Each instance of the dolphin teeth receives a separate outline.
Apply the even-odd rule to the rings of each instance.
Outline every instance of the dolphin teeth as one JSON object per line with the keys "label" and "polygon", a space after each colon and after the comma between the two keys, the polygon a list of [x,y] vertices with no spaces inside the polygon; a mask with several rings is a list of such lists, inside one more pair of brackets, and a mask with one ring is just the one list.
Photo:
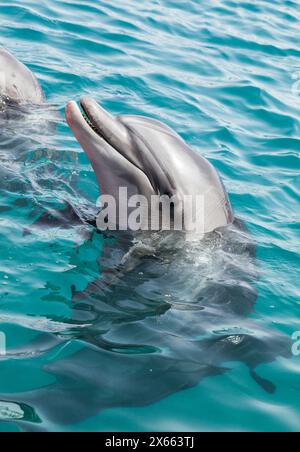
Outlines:
{"label": "dolphin teeth", "polygon": [[101,132],[100,131],[90,119],[86,112],[84,111],[82,111],[82,115],[85,120],[91,129],[100,136],[101,136]]}

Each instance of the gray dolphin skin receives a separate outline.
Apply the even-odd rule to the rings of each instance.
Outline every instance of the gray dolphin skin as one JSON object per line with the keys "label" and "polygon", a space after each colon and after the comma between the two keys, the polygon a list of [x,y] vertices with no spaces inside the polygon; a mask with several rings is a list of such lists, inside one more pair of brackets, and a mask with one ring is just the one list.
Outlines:
{"label": "gray dolphin skin", "polygon": [[[224,227],[233,222],[233,212],[224,187],[216,170],[207,160],[194,151],[170,128],[158,121],[149,118],[138,116],[124,116],[114,117],[98,105],[92,98],[82,98],[81,103],[84,116],[75,102],[68,103],[66,110],[67,121],[75,136],[86,153],[94,169],[98,182],[101,194],[110,195],[118,200],[118,187],[127,187],[129,197],[137,194],[145,196],[150,201],[152,195],[166,195],[176,200],[175,209],[184,209],[183,200],[185,196],[201,196],[204,201],[203,223],[200,230],[205,233],[211,232],[220,227]],[[185,218],[185,225],[188,229],[193,218]],[[173,215],[181,215],[184,213],[175,211]]]}
{"label": "gray dolphin skin", "polygon": [[7,103],[14,103],[21,104],[25,103],[42,104],[45,99],[44,94],[37,79],[31,71],[6,50],[0,47],[0,113]]}

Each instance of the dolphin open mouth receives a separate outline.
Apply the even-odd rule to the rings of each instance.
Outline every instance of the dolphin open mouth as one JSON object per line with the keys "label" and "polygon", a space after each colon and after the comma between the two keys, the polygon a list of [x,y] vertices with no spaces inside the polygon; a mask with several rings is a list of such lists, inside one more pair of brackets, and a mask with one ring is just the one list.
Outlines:
{"label": "dolphin open mouth", "polygon": [[[121,121],[119,117],[114,116],[102,107],[94,100],[89,97],[83,97],[80,101],[80,107],[76,104],[71,102],[67,108],[67,120],[70,116],[70,110],[73,114],[77,111],[77,121],[82,122],[81,127],[85,128],[89,134],[95,133],[95,139],[100,140],[103,144],[98,143],[98,148],[106,144],[110,149],[118,154],[120,158],[124,159],[137,170],[142,172],[152,186],[153,191],[155,192],[155,185],[150,174],[144,170],[150,168],[152,157],[145,143],[143,149],[138,152],[135,143],[136,137],[128,127]],[[73,120],[68,121],[76,136],[76,132],[77,126],[72,126]],[[86,144],[82,142],[83,148],[86,149]],[[92,137],[86,141],[94,141]],[[78,139],[80,142],[80,134],[77,134]],[[148,165],[145,161],[149,160]]]}
{"label": "dolphin open mouth", "polygon": [[80,101],[81,112],[84,119],[91,129],[100,137],[105,139],[105,137],[101,134],[101,130],[100,129],[97,125],[97,123],[93,115],[85,104],[83,100]]}
{"label": "dolphin open mouth", "polygon": [[[111,114],[90,97],[83,97],[80,101],[80,107],[76,102],[72,101],[67,104],[66,111],[67,121],[75,136],[82,146],[90,160],[99,181],[108,176],[103,168],[103,161],[105,161],[110,173],[114,173],[119,185],[121,180],[126,185],[136,186],[135,192],[149,196],[156,194],[165,195],[171,198],[176,192],[176,183],[168,168],[168,164],[162,160],[147,138],[147,131],[151,133],[151,128],[145,119],[137,119],[133,116],[115,116]],[[163,134],[164,128],[158,128],[156,123],[156,131]],[[158,142],[155,146],[160,150],[160,146]]]}
{"label": "dolphin open mouth", "polygon": [[[83,130],[88,134],[93,133],[94,132],[98,137],[102,139],[117,151],[123,154],[125,149],[128,144],[128,130],[118,119],[103,108],[94,100],[88,97],[83,97],[80,101],[80,106],[75,102],[69,102],[67,106],[66,113],[68,124],[76,135],[76,131]],[[79,141],[83,134],[79,133],[78,135]],[[92,136],[90,136],[89,140],[93,140]]]}
{"label": "dolphin open mouth", "polygon": [[100,123],[100,118],[96,116],[98,115],[99,117],[99,110],[95,111],[95,107],[92,103],[92,107],[89,102],[85,99],[81,99],[80,102],[80,111],[84,120],[88,124],[89,128],[93,130],[97,135],[111,145],[112,145],[107,136],[101,128]]}
{"label": "dolphin open mouth", "polygon": [[129,134],[127,128],[114,116],[109,113],[93,100],[89,98],[82,98],[80,101],[80,112],[85,122],[96,135],[103,140],[120,155],[133,165],[134,167],[138,168],[142,171],[140,165],[133,159],[129,150],[130,144]]}
{"label": "dolphin open mouth", "polygon": [[84,150],[92,165],[96,175],[101,193],[115,195],[116,189],[121,186],[130,188],[133,194],[142,194],[148,197],[156,193],[151,175],[151,162],[147,165],[147,155],[149,151],[146,146],[139,150],[135,142],[135,136],[119,117],[111,114],[102,107],[93,99],[89,97],[85,97],[80,100],[80,105],[73,101],[68,102],[66,109],[66,116],[67,122],[74,134],[74,135]]}

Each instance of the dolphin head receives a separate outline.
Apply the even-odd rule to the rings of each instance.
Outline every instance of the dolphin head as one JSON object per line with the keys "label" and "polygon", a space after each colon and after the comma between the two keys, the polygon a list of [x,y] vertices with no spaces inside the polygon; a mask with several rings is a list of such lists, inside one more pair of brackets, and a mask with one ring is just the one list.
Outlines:
{"label": "dolphin head", "polygon": [[[207,160],[191,149],[187,145],[172,129],[158,121],[140,116],[113,116],[96,103],[93,99],[86,97],[80,100],[81,110],[73,100],[67,104],[66,111],[67,122],[87,155],[95,172],[101,194],[110,195],[118,200],[120,186],[128,189],[128,196],[143,195],[149,202],[152,195],[165,196],[174,201],[174,210],[171,214],[183,214],[186,198],[193,198],[198,197],[204,200],[202,232],[209,232],[227,225],[233,221],[233,213],[225,190],[216,170]],[[185,226],[192,220],[185,217]]]}
{"label": "dolphin head", "polygon": [[24,104],[42,104],[44,100],[44,94],[36,78],[31,71],[6,50],[0,47],[0,112],[4,110],[6,106]]}

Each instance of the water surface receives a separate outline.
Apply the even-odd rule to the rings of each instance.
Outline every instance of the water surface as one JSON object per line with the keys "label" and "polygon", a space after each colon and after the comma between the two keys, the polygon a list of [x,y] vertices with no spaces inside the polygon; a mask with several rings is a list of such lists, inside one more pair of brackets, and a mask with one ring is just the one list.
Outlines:
{"label": "water surface", "polygon": [[[88,162],[63,120],[65,102],[89,93],[115,114],[142,114],[160,119],[178,131],[188,143],[209,159],[221,173],[238,217],[244,220],[257,243],[257,257],[260,276],[253,284],[258,294],[256,310],[250,317],[258,328],[290,335],[300,329],[299,310],[299,236],[300,62],[299,1],[249,1],[142,1],[126,0],[119,2],[18,0],[0,3],[0,44],[10,50],[36,73],[45,91],[50,107],[41,113],[33,112],[20,133],[16,130],[1,137],[0,228],[0,313],[1,329],[6,335],[9,355],[1,360],[0,394],[11,394],[11,402],[15,400],[14,394],[45,388],[55,382],[56,376],[47,370],[51,364],[80,350],[83,342],[68,334],[72,318],[72,285],[81,291],[100,274],[97,260],[103,246],[103,238],[96,233],[90,241],[80,227],[63,230],[39,228],[32,234],[23,234],[45,208],[62,207],[66,199],[75,204],[96,202],[97,194],[96,180]],[[28,406],[0,405],[0,430],[21,430],[21,425],[13,421],[25,415],[32,422],[41,421],[44,429],[79,430],[269,430],[292,431],[299,430],[300,405],[299,358],[286,359],[279,357],[276,361],[259,365],[259,375],[276,385],[276,393],[268,393],[250,377],[247,367],[241,362],[227,363],[228,372],[202,379],[198,385],[172,394],[147,406],[123,406],[107,408],[75,425],[53,426],[47,418],[37,419]],[[27,346],[44,332],[64,335],[64,342],[36,354]],[[119,359],[124,350],[114,350],[115,361]],[[164,313],[153,311],[149,310],[158,320]],[[240,329],[243,320],[230,325]],[[166,288],[164,295],[168,298],[170,290]]]}

